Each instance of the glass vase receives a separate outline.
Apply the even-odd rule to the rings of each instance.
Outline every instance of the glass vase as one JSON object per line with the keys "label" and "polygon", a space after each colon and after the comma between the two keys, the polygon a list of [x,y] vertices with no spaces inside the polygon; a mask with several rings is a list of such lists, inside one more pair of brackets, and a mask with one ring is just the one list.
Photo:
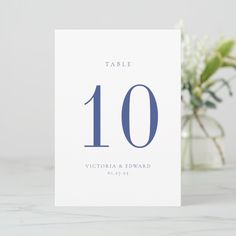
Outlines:
{"label": "glass vase", "polygon": [[193,112],[189,114],[182,116],[182,129],[181,136],[182,142],[181,146],[182,162],[182,170],[205,170],[218,169],[222,168],[225,163],[223,140],[224,142],[224,131],[222,127],[216,120],[209,116],[203,111],[199,111],[197,112]]}

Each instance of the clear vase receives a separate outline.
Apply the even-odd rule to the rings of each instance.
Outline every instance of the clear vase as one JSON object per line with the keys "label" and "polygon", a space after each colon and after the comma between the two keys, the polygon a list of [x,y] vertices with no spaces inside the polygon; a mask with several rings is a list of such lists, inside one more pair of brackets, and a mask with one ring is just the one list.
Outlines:
{"label": "clear vase", "polygon": [[182,116],[182,129],[181,136],[182,142],[181,146],[182,162],[182,170],[205,170],[218,169],[222,168],[225,163],[223,142],[224,140],[224,131],[221,125],[214,119],[207,115],[202,110],[197,112],[193,112],[187,115]]}

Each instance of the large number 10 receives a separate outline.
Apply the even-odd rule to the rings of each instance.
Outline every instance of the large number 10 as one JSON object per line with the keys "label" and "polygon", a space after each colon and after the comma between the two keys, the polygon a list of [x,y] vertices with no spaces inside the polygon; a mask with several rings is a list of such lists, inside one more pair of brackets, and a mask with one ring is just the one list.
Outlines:
{"label": "large number 10", "polygon": [[[158,121],[158,113],[157,104],[154,96],[151,90],[146,86],[141,84],[137,84],[130,88],[125,97],[123,102],[122,111],[122,123],[123,131],[128,142],[133,146],[137,148],[143,148],[150,144],[154,137],[157,129]],[[132,90],[136,87],[143,87],[148,91],[150,104],[150,122],[149,137],[147,142],[143,145],[139,146],[134,144],[131,139],[130,130],[130,98]],[[89,102],[93,100],[93,135],[93,144],[91,145],[85,145],[85,147],[109,147],[109,145],[102,145],[101,142],[101,89],[100,85],[97,85],[95,91],[93,95],[85,104],[85,105],[89,103]]]}

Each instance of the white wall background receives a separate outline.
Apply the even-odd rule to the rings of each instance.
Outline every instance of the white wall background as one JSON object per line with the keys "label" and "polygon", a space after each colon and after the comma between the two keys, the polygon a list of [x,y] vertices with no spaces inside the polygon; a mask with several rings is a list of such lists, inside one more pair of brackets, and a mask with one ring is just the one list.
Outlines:
{"label": "white wall background", "polygon": [[[172,28],[179,19],[184,19],[188,27],[189,32],[198,35],[209,35],[213,40],[222,35],[236,37],[236,0],[181,0],[177,1],[169,0],[160,1],[156,0],[67,0],[0,0],[0,157],[16,157],[49,158],[53,157],[53,101],[54,59],[54,28]],[[224,125],[227,136],[226,142],[227,154],[227,159],[231,161],[236,160],[236,127],[235,123],[236,113],[236,83],[234,83],[235,96],[231,98],[225,97],[224,102],[214,114],[217,119]]]}

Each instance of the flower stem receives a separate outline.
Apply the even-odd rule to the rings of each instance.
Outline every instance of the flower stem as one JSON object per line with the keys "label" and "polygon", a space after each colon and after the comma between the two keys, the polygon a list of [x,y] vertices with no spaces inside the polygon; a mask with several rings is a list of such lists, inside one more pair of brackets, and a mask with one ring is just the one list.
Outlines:
{"label": "flower stem", "polygon": [[196,111],[194,111],[194,115],[199,125],[203,131],[207,138],[211,139],[214,144],[216,147],[218,151],[223,165],[225,164],[225,160],[224,155],[222,149],[216,139],[217,138],[214,138],[210,137],[210,136],[207,130],[201,121]]}

